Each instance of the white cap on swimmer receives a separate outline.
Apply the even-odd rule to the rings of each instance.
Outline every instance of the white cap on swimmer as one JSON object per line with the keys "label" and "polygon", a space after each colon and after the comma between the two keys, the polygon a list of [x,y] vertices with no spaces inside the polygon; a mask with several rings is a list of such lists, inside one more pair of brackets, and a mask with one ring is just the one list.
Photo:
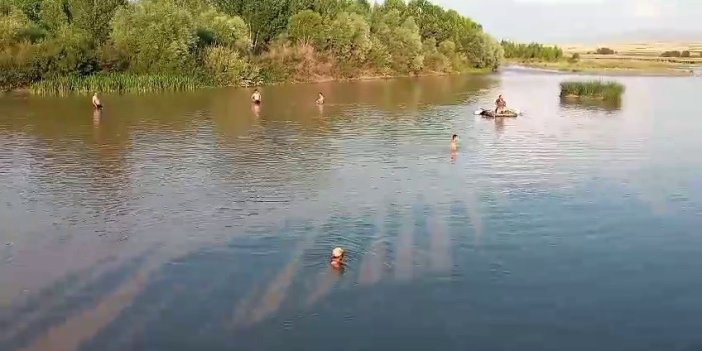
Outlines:
{"label": "white cap on swimmer", "polygon": [[344,254],[344,250],[341,248],[339,247],[337,247],[333,249],[332,254],[333,257],[340,257]]}

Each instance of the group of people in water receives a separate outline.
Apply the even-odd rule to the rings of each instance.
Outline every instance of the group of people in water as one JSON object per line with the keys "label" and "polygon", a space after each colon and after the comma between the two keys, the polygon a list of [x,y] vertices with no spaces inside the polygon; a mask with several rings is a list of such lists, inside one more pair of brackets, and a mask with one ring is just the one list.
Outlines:
{"label": "group of people in water", "polygon": [[[258,89],[254,89],[254,91],[251,96],[251,100],[253,104],[258,105],[262,104],[262,96],[259,90]],[[320,92],[319,91],[317,100],[314,102],[318,105],[323,105],[325,100],[325,98],[322,92]]]}

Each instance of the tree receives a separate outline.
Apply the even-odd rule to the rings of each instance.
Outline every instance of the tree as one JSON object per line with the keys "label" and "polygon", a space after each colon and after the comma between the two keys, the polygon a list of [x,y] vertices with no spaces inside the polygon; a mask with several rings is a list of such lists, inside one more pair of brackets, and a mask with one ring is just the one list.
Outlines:
{"label": "tree", "polygon": [[101,42],[108,38],[110,33],[110,22],[117,10],[127,5],[127,0],[66,0],[70,13],[70,20],[73,25],[88,32],[95,42]]}
{"label": "tree", "polygon": [[288,18],[292,15],[291,10],[292,2],[289,0],[212,0],[215,5],[224,12],[230,15],[240,16],[250,27],[250,38],[255,53],[259,53],[269,45],[272,40],[285,31],[287,26]]}
{"label": "tree", "polygon": [[57,31],[62,26],[69,24],[69,19],[64,0],[44,0],[41,5],[40,13],[39,14],[41,23],[51,31]]}
{"label": "tree", "polygon": [[686,50],[681,52],[681,57],[688,58],[692,55],[691,54],[689,50]]}
{"label": "tree", "polygon": [[368,24],[363,17],[354,13],[341,12],[333,21],[329,22],[324,34],[323,47],[335,56],[340,63],[353,64],[358,65],[363,63],[371,45],[370,38],[370,29]]}
{"label": "tree", "polygon": [[596,50],[596,54],[605,55],[610,55],[615,54],[615,51],[612,49],[605,47],[601,47],[603,48],[599,48]]}
{"label": "tree", "polygon": [[205,45],[212,45],[223,46],[236,49],[242,52],[247,52],[251,47],[251,43],[249,35],[249,30],[244,20],[237,16],[230,16],[218,11],[214,7],[202,8],[202,12],[196,15],[197,29],[198,35]]}
{"label": "tree", "polygon": [[120,9],[116,12],[112,24],[113,28],[111,37],[117,48],[124,51],[130,59],[130,70],[141,73],[168,72],[183,72],[189,69],[193,59],[193,49],[196,42],[195,23],[189,11],[178,6],[172,1],[166,0],[144,0]]}
{"label": "tree", "polygon": [[303,10],[292,16],[288,23],[288,34],[291,39],[305,45],[308,45],[319,38],[322,27],[322,16],[318,13],[311,10]]}
{"label": "tree", "polygon": [[96,60],[92,51],[92,37],[89,32],[76,26],[66,24],[58,27],[51,37],[40,44],[42,55],[42,68],[46,76],[54,76],[56,77],[76,74],[83,75],[87,75],[93,73],[97,68]]}
{"label": "tree", "polygon": [[15,7],[11,7],[7,14],[0,14],[0,47],[6,47],[18,41],[22,35],[23,32],[29,27],[30,23],[28,17],[19,9]]}
{"label": "tree", "polygon": [[248,63],[242,59],[237,51],[231,48],[223,47],[214,46],[206,48],[203,54],[203,59],[204,67],[208,74],[218,85],[231,86],[237,85],[241,82],[244,75],[248,69]]}

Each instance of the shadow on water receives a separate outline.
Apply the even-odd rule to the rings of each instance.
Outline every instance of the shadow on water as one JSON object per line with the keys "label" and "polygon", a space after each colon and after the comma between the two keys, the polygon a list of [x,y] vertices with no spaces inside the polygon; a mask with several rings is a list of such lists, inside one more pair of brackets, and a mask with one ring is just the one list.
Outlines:
{"label": "shadow on water", "polygon": [[563,110],[603,111],[609,113],[619,112],[622,108],[622,99],[610,100],[584,99],[564,98],[560,98],[560,105]]}
{"label": "shadow on water", "polygon": [[[351,315],[343,317],[355,305],[365,301],[365,297],[359,300],[352,293],[345,304],[339,304],[339,297],[354,291],[371,295],[371,300],[380,303],[380,291],[392,292],[412,280],[433,275],[449,276],[455,248],[451,244],[453,236],[460,235],[454,222],[444,222],[445,214],[437,212],[428,205],[421,203],[406,211],[395,205],[389,205],[384,218],[377,218],[368,213],[357,216],[331,216],[320,227],[307,221],[288,222],[281,231],[270,237],[242,237],[227,245],[202,249],[166,263],[153,273],[143,289],[121,313],[95,335],[81,345],[80,350],[187,350],[268,349],[259,343],[277,342],[259,339],[277,331],[287,335],[294,324],[316,323],[317,318],[356,318]],[[343,241],[350,254],[347,270],[342,276],[328,265],[330,243]],[[427,261],[430,270],[414,271],[412,277],[400,276],[395,279],[392,274],[392,259],[398,255],[407,255],[411,259],[403,264],[420,267]],[[399,247],[389,243],[396,242],[400,218],[410,219],[419,225],[408,234],[416,239],[411,247]],[[10,351],[26,344],[31,336],[38,337],[47,328],[34,328],[33,333],[5,344]],[[105,290],[110,290],[124,278],[105,275],[101,281]],[[461,209],[465,205],[451,208],[452,217],[469,218]],[[335,306],[342,306],[331,316],[324,316]],[[65,318],[65,310],[59,310],[55,318]],[[55,321],[50,318],[37,325],[50,325]],[[372,285],[381,290],[362,291]],[[91,301],[105,295],[97,294]],[[271,252],[271,246],[279,248]]]}
{"label": "shadow on water", "polygon": [[25,301],[5,310],[1,310],[0,319],[0,350],[18,350],[28,346],[37,340],[43,337],[53,328],[62,324],[68,319],[85,311],[95,308],[103,298],[119,288],[126,281],[138,271],[152,251],[132,259],[113,268],[96,266],[81,272],[75,272],[37,293],[28,297]]}

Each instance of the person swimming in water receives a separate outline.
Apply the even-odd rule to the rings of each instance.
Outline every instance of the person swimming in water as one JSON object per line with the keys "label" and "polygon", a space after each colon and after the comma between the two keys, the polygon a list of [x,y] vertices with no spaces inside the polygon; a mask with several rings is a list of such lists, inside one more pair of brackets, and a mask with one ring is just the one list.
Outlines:
{"label": "person swimming in water", "polygon": [[252,95],[251,94],[251,99],[254,104],[260,104],[261,102],[261,94],[258,89],[255,89]]}
{"label": "person swimming in water", "polygon": [[345,265],[344,260],[345,256],[345,252],[342,248],[338,247],[337,247],[333,249],[330,264],[335,268],[339,269],[344,267]]}
{"label": "person swimming in water", "polygon": [[316,101],[316,104],[321,105],[325,104],[324,103],[324,99],[325,101],[324,95],[320,92],[319,91],[318,98]]}
{"label": "person swimming in water", "polygon": [[452,152],[456,152],[458,147],[457,145],[458,139],[458,135],[456,134],[454,134],[451,139],[450,147]]}
{"label": "person swimming in water", "polygon": [[100,100],[99,100],[97,92],[96,94],[95,92],[92,98],[92,103],[95,109],[97,110],[101,110],[103,107]]}

